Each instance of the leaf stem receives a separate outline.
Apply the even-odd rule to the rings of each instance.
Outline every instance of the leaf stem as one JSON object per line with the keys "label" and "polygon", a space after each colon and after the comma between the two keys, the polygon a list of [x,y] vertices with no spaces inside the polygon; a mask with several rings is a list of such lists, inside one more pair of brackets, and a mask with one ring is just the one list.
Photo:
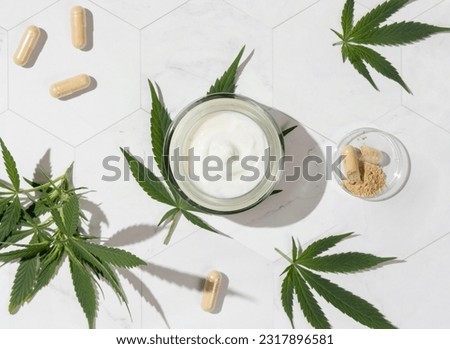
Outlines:
{"label": "leaf stem", "polygon": [[164,244],[167,245],[170,241],[174,231],[178,223],[182,213],[180,212],[182,211],[178,211],[174,216],[171,224],[167,235],[164,241]]}
{"label": "leaf stem", "polygon": [[287,256],[287,255],[277,248],[275,248],[275,251],[278,253],[285,259],[290,263],[293,264],[293,263],[292,259]]}
{"label": "leaf stem", "polygon": [[30,193],[44,189],[48,188],[49,186],[62,180],[66,177],[64,176],[60,176],[51,182],[40,185],[39,186],[24,190],[20,190],[19,194],[25,194]]}

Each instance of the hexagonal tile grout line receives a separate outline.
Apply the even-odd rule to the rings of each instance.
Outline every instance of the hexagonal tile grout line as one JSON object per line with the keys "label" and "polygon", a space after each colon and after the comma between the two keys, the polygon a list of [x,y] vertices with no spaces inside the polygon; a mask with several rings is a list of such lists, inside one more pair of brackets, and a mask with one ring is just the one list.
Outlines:
{"label": "hexagonal tile grout line", "polygon": [[7,58],[6,61],[6,81],[7,85],[6,92],[6,110],[9,110],[9,98],[10,100],[9,82],[10,58],[9,60],[10,49],[10,45],[8,37],[9,35],[8,31],[6,31],[6,35],[5,40],[6,40],[5,45]]}
{"label": "hexagonal tile grout line", "polygon": [[450,131],[437,124],[429,119],[425,116],[421,114],[407,106],[403,104],[402,103],[400,107],[402,107],[415,114],[429,123],[434,126],[445,132],[450,134]]}
{"label": "hexagonal tile grout line", "polygon": [[369,6],[359,1],[355,1],[355,4],[357,4],[366,9],[369,10],[371,9]]}
{"label": "hexagonal tile grout line", "polygon": [[116,121],[112,124],[109,125],[105,128],[95,134],[91,136],[79,143],[75,145],[72,145],[72,147],[77,148],[93,139],[109,129],[130,117],[135,113],[142,109],[143,108],[139,107],[138,108],[127,114],[127,115]]}
{"label": "hexagonal tile grout line", "polygon": [[143,80],[142,67],[142,30],[139,30],[139,79],[140,87],[141,87],[139,91],[139,107],[142,108],[142,93],[141,88],[142,90],[143,83],[142,78]]}
{"label": "hexagonal tile grout line", "polygon": [[137,27],[133,24],[132,24],[126,20],[111,12],[111,11],[96,3],[91,0],[87,0],[93,5],[96,6],[104,11],[108,13],[112,16],[129,25],[138,30],[140,30],[141,29]]}
{"label": "hexagonal tile grout line", "polygon": [[404,105],[400,104],[396,106],[379,116],[373,120],[371,120],[368,124],[370,128],[370,125],[375,123],[379,120],[393,112],[398,109],[404,107],[402,106]]}
{"label": "hexagonal tile grout line", "polygon": [[405,261],[414,256],[429,248],[443,239],[450,235],[450,232],[448,232],[443,235],[437,238],[426,245],[413,252],[409,255],[402,259],[405,260]]}
{"label": "hexagonal tile grout line", "polygon": [[57,139],[63,143],[67,145],[73,149],[75,149],[75,146],[69,143],[63,139],[56,135],[30,120],[26,118],[20,114],[16,111],[8,108],[7,110],[14,114],[26,122],[43,131],[49,135]]}
{"label": "hexagonal tile grout line", "polygon": [[[177,10],[188,3],[191,0],[188,0],[184,2],[171,10],[165,14],[159,17],[151,22],[147,24],[141,28],[140,27],[141,32],[148,27],[154,23],[160,20],[173,12]],[[90,1],[92,0],[88,0]]]}
{"label": "hexagonal tile grout line", "polygon": [[273,27],[272,30],[274,30],[280,27],[294,18],[298,15],[308,10],[312,7],[315,6],[323,0],[318,0],[318,1],[301,10],[288,18],[280,23]]}
{"label": "hexagonal tile grout line", "polygon": [[56,0],[56,1],[49,5],[41,9],[37,12],[33,14],[25,19],[21,21],[15,25],[8,29],[8,31],[16,28],[25,22],[29,20],[33,17],[40,14],[41,13],[45,11],[58,3],[63,0]]}
{"label": "hexagonal tile grout line", "polygon": [[440,5],[444,2],[448,0],[441,0],[441,1],[429,8],[420,13],[412,18],[410,19],[413,20],[422,15],[428,12],[436,7]]}
{"label": "hexagonal tile grout line", "polygon": [[[297,13],[276,26],[272,28],[271,32],[272,38],[271,36],[272,42],[271,40],[272,48],[271,47],[272,55],[272,101],[271,106],[273,109],[277,109],[274,102],[275,80],[275,63],[274,65],[275,59],[275,47],[274,49],[275,41],[275,29],[301,13],[305,11],[319,3],[322,0],[318,0],[318,1],[312,4],[306,8],[302,10]],[[333,140],[326,136],[325,136],[320,132],[296,120],[299,124],[300,125],[306,129],[308,129],[319,135],[325,139],[336,145],[336,141]]]}
{"label": "hexagonal tile grout line", "polygon": [[[268,27],[268,24],[263,22],[258,18],[252,14],[248,13],[247,11],[243,10],[242,9],[237,7],[233,4],[230,3],[226,0],[222,0],[222,2],[236,10],[241,13],[245,15],[250,17],[258,22],[262,25],[266,27]],[[317,0],[319,1],[321,0]]]}
{"label": "hexagonal tile grout line", "polygon": [[[166,252],[171,249],[171,248],[184,241],[193,235],[199,232],[203,228],[199,228],[194,231],[190,233],[184,237],[174,242],[170,242],[170,244],[168,245],[162,250],[151,256],[148,260],[150,261],[155,258],[155,257],[165,253]],[[205,231],[205,233],[213,234],[215,233]]]}

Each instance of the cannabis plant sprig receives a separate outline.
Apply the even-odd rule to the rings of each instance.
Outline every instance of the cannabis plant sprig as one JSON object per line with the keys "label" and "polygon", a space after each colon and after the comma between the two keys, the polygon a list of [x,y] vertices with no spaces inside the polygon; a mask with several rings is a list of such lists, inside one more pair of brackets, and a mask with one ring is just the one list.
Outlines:
{"label": "cannabis plant sprig", "polygon": [[396,258],[390,257],[379,257],[369,254],[354,252],[341,253],[322,256],[323,253],[344,239],[352,236],[353,232],[339,235],[331,236],[316,241],[303,251],[292,238],[292,249],[291,258],[276,248],[279,254],[289,262],[289,266],[283,271],[284,278],[281,289],[281,299],[283,307],[293,327],[293,306],[294,294],[307,321],[315,328],[327,329],[332,327],[313,294],[313,290],[340,311],[362,324],[371,328],[395,328],[375,307],[363,299],[346,290],[312,271],[331,273],[352,273],[366,270]]}
{"label": "cannabis plant sprig", "polygon": [[80,206],[81,188],[72,188],[70,182],[72,166],[61,176],[55,179],[47,178],[45,183],[36,183],[25,178],[23,180],[31,186],[27,189],[22,189],[20,177],[13,157],[1,138],[0,145],[7,174],[11,184],[0,181],[0,250],[7,250],[0,254],[0,262],[5,263],[18,262],[18,268],[13,283],[9,305],[10,314],[16,312],[21,306],[30,301],[41,289],[49,284],[66,257],[68,258],[74,287],[79,302],[87,318],[90,329],[94,327],[97,310],[97,287],[100,287],[97,280],[103,280],[111,286],[121,301],[127,304],[126,297],[114,268],[130,268],[147,264],[142,260],[126,251],[94,243],[96,238],[83,233],[82,223],[87,219]]}
{"label": "cannabis plant sprig", "polygon": [[412,92],[403,80],[397,70],[387,59],[367,45],[378,46],[397,46],[411,44],[425,39],[435,34],[445,32],[449,32],[450,28],[442,27],[416,22],[403,22],[381,25],[391,16],[409,3],[409,0],[388,0],[374,8],[354,24],[354,0],[347,0],[342,11],[341,21],[342,33],[332,30],[340,39],[335,45],[341,45],[341,52],[344,63],[348,59],[353,66],[362,76],[366,78],[375,89],[379,90],[371,76],[366,64],[370,65],[374,70],[399,84],[409,93]]}
{"label": "cannabis plant sprig", "polygon": [[[192,212],[203,212],[191,204],[180,195],[178,191],[170,182],[164,165],[163,150],[165,136],[172,122],[171,118],[155,88],[154,84],[149,80],[149,85],[152,103],[151,109],[150,130],[153,155],[158,168],[161,172],[162,178],[158,178],[153,171],[148,168],[128,151],[122,148],[121,149],[134,177],[143,190],[153,199],[169,206],[173,207],[163,215],[158,225],[170,224],[169,229],[163,244],[168,244],[180,219],[182,216],[195,225],[208,231],[221,234],[220,232]],[[215,82],[210,88],[207,94],[222,93],[234,93],[236,88],[236,84],[238,77],[238,67],[245,49],[245,45],[240,51],[228,69]],[[298,126],[294,126],[282,132],[284,137]]]}

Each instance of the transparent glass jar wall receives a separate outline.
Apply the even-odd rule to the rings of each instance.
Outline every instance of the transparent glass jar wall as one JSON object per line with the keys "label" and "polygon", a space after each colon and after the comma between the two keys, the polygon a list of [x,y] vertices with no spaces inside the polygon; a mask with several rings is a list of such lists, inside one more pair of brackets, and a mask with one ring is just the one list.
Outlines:
{"label": "transparent glass jar wall", "polygon": [[[219,214],[227,214],[245,211],[257,205],[270,195],[281,177],[284,152],[284,144],[280,129],[271,115],[267,112],[256,102],[249,98],[234,94],[212,94],[193,102],[180,112],[170,127],[165,139],[164,150],[164,163],[170,181],[183,198],[187,200],[193,205],[204,211]],[[264,169],[265,173],[259,181],[251,190],[244,194],[236,197],[226,198],[215,197],[200,189],[190,176],[188,162],[184,161],[180,164],[176,162],[175,151],[181,156],[188,157],[190,142],[193,134],[205,119],[221,112],[236,112],[249,118],[262,129],[267,140],[267,156]]]}

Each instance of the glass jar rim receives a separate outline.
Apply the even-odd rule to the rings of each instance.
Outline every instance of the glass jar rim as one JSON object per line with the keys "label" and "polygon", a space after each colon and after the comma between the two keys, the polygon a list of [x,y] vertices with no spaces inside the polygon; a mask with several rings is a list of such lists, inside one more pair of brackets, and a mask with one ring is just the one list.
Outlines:
{"label": "glass jar rim", "polygon": [[[195,207],[202,211],[217,214],[231,214],[245,211],[257,205],[266,199],[272,192],[280,179],[282,171],[282,163],[284,156],[284,143],[281,130],[270,113],[263,109],[259,103],[248,97],[232,93],[214,93],[198,99],[187,105],[176,117],[170,126],[165,136],[163,152],[163,165],[170,182],[179,195]],[[170,158],[175,132],[180,133],[177,129],[181,123],[181,127],[192,126],[188,122],[194,122],[211,113],[218,110],[223,111],[236,111],[250,118],[258,124],[266,135],[270,157],[275,161],[270,161],[268,166],[269,176],[265,174],[261,180],[253,189],[239,197],[227,198],[219,198],[208,195],[192,185],[188,176],[186,181],[178,181],[173,174]],[[195,110],[202,107],[214,109],[202,114]],[[191,119],[186,121],[186,116]],[[180,142],[176,138],[175,142]]]}

